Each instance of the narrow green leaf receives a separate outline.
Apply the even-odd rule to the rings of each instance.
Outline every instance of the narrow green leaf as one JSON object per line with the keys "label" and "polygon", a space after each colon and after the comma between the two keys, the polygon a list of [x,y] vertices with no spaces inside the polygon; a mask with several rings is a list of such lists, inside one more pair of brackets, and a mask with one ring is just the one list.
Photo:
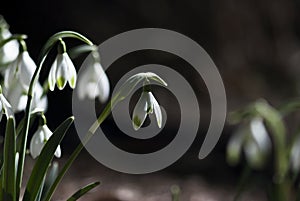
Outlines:
{"label": "narrow green leaf", "polygon": [[23,200],[26,201],[34,201],[36,198],[39,191],[41,185],[51,162],[54,156],[57,147],[60,143],[64,136],[66,132],[72,123],[74,119],[73,117],[70,117],[61,124],[54,132],[45,145],[40,154],[32,171],[31,175],[28,181]]}
{"label": "narrow green leaf", "polygon": [[92,183],[86,186],[79,190],[75,193],[69,198],[68,197],[67,201],[75,201],[77,200],[91,190],[100,184],[100,182],[95,182],[93,183]]}
{"label": "narrow green leaf", "polygon": [[4,143],[4,154],[3,171],[2,180],[3,200],[8,201],[15,201],[16,199],[16,166],[15,166],[16,148],[15,125],[14,118],[10,116],[7,122],[5,138]]}

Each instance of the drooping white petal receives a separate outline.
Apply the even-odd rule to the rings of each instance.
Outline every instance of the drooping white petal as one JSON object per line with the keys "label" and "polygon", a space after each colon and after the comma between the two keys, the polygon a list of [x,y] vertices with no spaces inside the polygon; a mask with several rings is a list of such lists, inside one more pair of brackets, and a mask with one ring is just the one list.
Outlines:
{"label": "drooping white petal", "polygon": [[5,113],[7,117],[13,116],[14,115],[13,110],[10,104],[4,96],[3,94],[0,94],[1,108],[1,119],[2,117],[3,112]]}
{"label": "drooping white petal", "polygon": [[255,168],[260,168],[265,164],[265,160],[268,155],[271,151],[271,140],[264,125],[263,120],[262,118],[258,117],[253,119],[252,119],[249,126],[249,134],[244,148],[246,157],[247,160],[250,165]]}
{"label": "drooping white petal", "polygon": [[79,77],[78,82],[78,95],[79,99],[82,99],[86,97],[86,95],[89,99],[93,99],[97,97],[98,97],[101,102],[105,102],[108,99],[110,90],[110,86],[108,78],[99,62],[93,61],[92,65],[83,71],[82,75]]}
{"label": "drooping white petal", "polygon": [[157,122],[158,127],[161,128],[162,124],[162,114],[161,109],[157,101],[151,92],[149,92],[149,95],[151,99],[151,101],[153,105],[154,112]]}
{"label": "drooping white petal", "polygon": [[54,154],[57,158],[60,158],[61,156],[61,148],[59,144]]}
{"label": "drooping white petal", "polygon": [[52,91],[54,91],[56,80],[56,73],[58,61],[62,59],[58,58],[63,56],[60,54],[58,54],[51,67],[50,70],[48,77],[48,81],[49,89]]}
{"label": "drooping white petal", "polygon": [[99,64],[101,63],[96,63],[94,66],[95,70],[95,74],[97,77],[98,78],[96,82],[97,82],[97,91],[100,93],[97,95],[100,101],[100,102],[104,103],[103,102],[107,101],[108,97],[109,97],[110,89],[110,84],[108,78],[101,65]]}
{"label": "drooping white petal", "polygon": [[77,77],[77,73],[74,65],[67,53],[63,53],[64,60],[66,61],[68,68],[68,82],[70,87],[74,89],[76,85]]}
{"label": "drooping white petal", "polygon": [[[52,135],[53,133],[48,127],[47,125],[43,125],[42,128],[44,135],[45,139],[44,144],[46,144],[46,143]],[[60,158],[61,156],[61,149],[59,144],[54,154],[57,158]]]}
{"label": "drooping white petal", "polygon": [[[40,154],[44,146],[49,139],[53,133],[52,132],[48,127],[47,125],[42,125],[44,126],[39,126],[38,130],[36,131],[31,140],[30,145],[30,152],[32,157],[35,158]],[[55,152],[55,156],[59,158],[61,155],[61,151],[60,146],[58,146]]]}
{"label": "drooping white petal", "polygon": [[42,127],[39,127],[37,131],[36,131],[32,137],[30,144],[30,153],[32,157],[33,158],[35,159],[40,153],[44,145],[44,141],[45,139]]}
{"label": "drooping white petal", "polygon": [[261,152],[262,152],[265,154],[266,154],[271,151],[271,140],[269,135],[268,134],[262,119],[257,117],[251,120],[250,125],[251,134],[254,140],[256,141],[257,145]]}
{"label": "drooping white petal", "polygon": [[[5,65],[15,60],[17,57],[19,53],[19,45],[17,41],[15,40],[14,40],[7,43],[1,48],[0,49],[0,65]],[[8,38],[12,35],[9,31],[8,29],[2,29],[2,31],[0,33],[0,41],[4,40]]]}
{"label": "drooping white petal", "polygon": [[21,84],[25,87],[29,87],[29,85],[33,76],[34,72],[36,69],[36,65],[35,63],[29,55],[27,51],[25,51],[21,53],[21,59],[19,65],[19,72],[20,80]]}
{"label": "drooping white petal", "polygon": [[232,165],[236,165],[240,159],[242,148],[244,144],[247,134],[244,127],[241,127],[236,131],[230,139],[227,148],[227,161]]}
{"label": "drooping white petal", "polygon": [[57,86],[61,91],[65,86],[66,84],[69,79],[69,69],[67,61],[64,58],[62,54],[62,56],[57,58],[60,58],[57,61],[56,77],[56,82]]}
{"label": "drooping white petal", "polygon": [[4,87],[10,87],[10,86],[14,80],[18,79],[17,76],[17,68],[19,65],[21,61],[21,55],[19,55],[16,60],[15,60],[7,66],[7,69],[3,72],[4,76]]}
{"label": "drooping white petal", "polygon": [[116,95],[117,95],[117,100],[116,102],[123,100],[124,98],[128,96],[137,85],[139,83],[146,80],[151,80],[159,83],[163,85],[167,86],[167,84],[164,80],[154,73],[150,72],[145,72],[147,73],[138,73],[132,76],[128,79],[125,82],[120,88]]}
{"label": "drooping white petal", "polygon": [[7,89],[7,87],[3,87],[3,93],[12,107],[13,111],[14,112],[18,112],[24,110],[26,106],[27,101],[27,97],[26,92],[27,94],[27,89],[24,89],[22,85],[20,84],[18,80],[15,79],[10,85]]}
{"label": "drooping white petal", "polygon": [[148,96],[149,96],[147,92],[143,92],[134,109],[132,119],[133,126],[135,130],[138,130],[143,124],[146,118],[147,114],[148,107],[149,107],[147,102]]}

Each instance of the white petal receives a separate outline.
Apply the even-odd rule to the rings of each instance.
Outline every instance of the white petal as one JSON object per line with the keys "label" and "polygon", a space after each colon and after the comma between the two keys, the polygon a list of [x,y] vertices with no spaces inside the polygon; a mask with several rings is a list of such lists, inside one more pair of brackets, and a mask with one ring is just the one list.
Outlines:
{"label": "white petal", "polygon": [[227,158],[228,162],[232,165],[236,165],[240,159],[241,154],[243,145],[246,138],[247,134],[244,127],[240,127],[233,135],[230,139],[227,146]]}
{"label": "white petal", "polygon": [[138,130],[143,124],[146,118],[147,114],[147,110],[148,106],[147,102],[148,94],[145,92],[143,92],[134,109],[132,119],[133,126],[135,130]]}
{"label": "white petal", "polygon": [[[45,141],[48,141],[51,136],[52,136],[53,132],[49,129],[47,125],[43,125],[42,128],[44,135],[45,138],[44,144],[46,143]],[[57,158],[60,158],[61,156],[61,149],[59,144],[54,154]]]}
{"label": "white petal", "polygon": [[9,87],[10,88],[4,87],[3,88],[3,93],[11,105],[14,112],[18,112],[24,110],[26,106],[27,101],[27,97],[26,93],[27,91],[23,89],[22,85],[17,81],[19,80],[13,80],[13,81]]}
{"label": "white petal", "polygon": [[248,139],[250,140],[247,140],[244,148],[245,152],[246,158],[251,167],[256,168],[261,168],[264,164],[265,160],[265,155],[263,154],[259,148],[258,144],[252,139]]}
{"label": "white petal", "polygon": [[9,117],[14,115],[12,108],[10,104],[6,99],[3,94],[0,94],[1,106],[1,119],[2,117],[2,113],[3,113],[2,111],[4,111],[8,118]]}
{"label": "white petal", "polygon": [[95,74],[97,77],[97,81],[96,79],[97,85],[97,91],[99,91],[99,94],[97,95],[100,101],[100,102],[104,103],[109,98],[110,88],[110,84],[107,76],[102,67],[99,63],[96,63],[94,66],[95,70]]}
{"label": "white petal", "polygon": [[59,144],[56,150],[54,155],[58,158],[62,157],[61,156],[61,149]]}
{"label": "white petal", "polygon": [[62,90],[65,86],[69,78],[69,74],[68,69],[69,71],[68,64],[62,54],[62,57],[57,57],[60,59],[57,62],[58,66],[57,64],[56,77],[56,82],[59,89]]}
{"label": "white petal", "polygon": [[19,65],[19,70],[20,72],[19,77],[20,75],[20,80],[23,86],[25,87],[29,87],[29,85],[33,76],[34,72],[36,69],[36,65],[29,55],[27,51],[23,51],[25,52],[21,53],[21,61]]}
{"label": "white petal", "polygon": [[[11,62],[16,59],[19,53],[19,43],[15,40],[14,40],[7,43],[1,48],[0,49],[0,57],[1,65],[4,65],[10,62]],[[4,29],[1,31],[0,40],[0,41],[8,38],[12,35],[11,34],[8,29]]]}
{"label": "white petal", "polygon": [[271,151],[271,140],[269,135],[268,134],[264,124],[262,118],[255,118],[251,120],[250,125],[251,134],[253,138],[256,142],[258,147],[262,152],[266,154]]}
{"label": "white petal", "polygon": [[42,126],[42,131],[44,135],[45,141],[48,141],[52,134],[53,134],[51,130],[50,130],[46,124]]}
{"label": "white petal", "polygon": [[99,62],[93,62],[88,68],[84,70],[81,76],[79,77],[78,82],[78,95],[79,99],[82,99],[87,96],[88,98],[93,99],[97,97],[98,97],[101,102],[105,102],[108,99],[110,90],[110,86],[108,78]]}
{"label": "white petal", "polygon": [[94,99],[95,98],[94,94],[96,85],[93,80],[94,74],[93,66],[89,66],[88,68],[84,69],[84,70],[80,76],[78,78],[78,96],[80,100],[84,99],[87,95],[90,99]]}
{"label": "white petal", "polygon": [[4,86],[8,88],[17,78],[16,76],[17,72],[16,73],[17,69],[17,65],[18,67],[21,60],[21,56],[19,55],[16,60],[15,60],[10,64],[8,65],[6,70],[4,72]]}
{"label": "white petal", "polygon": [[158,127],[161,128],[162,124],[162,114],[161,109],[157,101],[151,92],[149,92],[150,96],[152,100],[154,111],[154,112],[157,122]]}
{"label": "white petal", "polygon": [[40,127],[39,127],[37,131],[34,134],[31,140],[30,145],[30,153],[33,158],[35,158],[40,155],[42,148],[43,148],[45,139],[44,134],[42,130],[44,128]]}
{"label": "white petal", "polygon": [[77,77],[77,73],[74,65],[67,53],[63,53],[63,56],[67,64],[68,68],[68,82],[70,87],[74,89],[76,85]]}
{"label": "white petal", "polygon": [[60,54],[58,54],[51,67],[50,70],[48,77],[48,81],[49,89],[52,91],[54,91],[56,80],[56,75],[57,65],[59,58],[57,57],[62,57],[62,55]]}

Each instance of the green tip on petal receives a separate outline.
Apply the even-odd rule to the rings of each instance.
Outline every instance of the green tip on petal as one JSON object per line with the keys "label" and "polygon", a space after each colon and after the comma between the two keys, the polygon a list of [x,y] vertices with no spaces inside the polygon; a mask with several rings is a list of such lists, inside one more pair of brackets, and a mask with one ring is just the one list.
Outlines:
{"label": "green tip on petal", "polygon": [[76,81],[75,76],[73,76],[70,81],[70,87],[74,89],[76,85]]}
{"label": "green tip on petal", "polygon": [[142,122],[141,121],[138,116],[134,116],[133,121],[135,131],[136,129],[137,131],[140,127]]}
{"label": "green tip on petal", "polygon": [[57,80],[57,85],[60,90],[63,89],[66,83],[66,81],[63,77],[59,77]]}

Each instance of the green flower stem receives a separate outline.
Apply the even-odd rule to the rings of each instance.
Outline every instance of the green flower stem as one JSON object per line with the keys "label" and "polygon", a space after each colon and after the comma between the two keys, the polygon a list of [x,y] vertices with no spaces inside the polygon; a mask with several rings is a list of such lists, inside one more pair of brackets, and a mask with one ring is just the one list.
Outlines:
{"label": "green flower stem", "polygon": [[17,40],[19,41],[27,39],[27,35],[21,34],[15,34],[10,37],[0,42],[0,48],[1,48],[7,43],[13,40]]}
{"label": "green flower stem", "polygon": [[[81,143],[78,145],[65,164],[55,180],[50,188],[47,193],[43,200],[44,201],[50,201],[52,196],[58,185],[67,171],[78,156],[84,147],[89,141],[93,136],[97,129],[101,124],[108,116],[113,108],[110,106],[114,105],[110,101],[106,106],[101,114],[98,118],[92,125],[89,129]],[[113,98],[112,100],[118,100],[114,98]]]}
{"label": "green flower stem", "polygon": [[289,163],[287,155],[286,140],[285,142],[286,132],[285,127],[282,121],[282,117],[277,110],[273,108],[265,102],[260,101],[255,104],[254,108],[260,116],[264,118],[268,127],[270,128],[272,137],[274,142],[275,162],[275,171],[274,182],[276,197],[277,201],[285,201],[288,197],[288,190],[289,182],[287,181],[288,165]]}
{"label": "green flower stem", "polygon": [[119,92],[113,97],[112,96],[111,100],[106,106],[96,121],[92,124],[81,143],[78,145],[65,164],[55,180],[52,185],[49,189],[44,198],[43,201],[50,201],[51,198],[58,185],[62,179],[66,172],[70,167],[76,158],[77,158],[81,151],[84,147],[89,141],[92,138],[96,131],[102,123],[108,116],[111,112],[118,102],[122,101],[125,97],[120,95],[122,88],[121,88]]}
{"label": "green flower stem", "polygon": [[57,33],[50,37],[42,49],[40,55],[38,59],[37,66],[38,66],[35,71],[32,79],[29,86],[27,103],[26,106],[24,120],[24,127],[21,134],[21,144],[20,157],[17,172],[17,178],[16,182],[17,186],[17,196],[19,196],[21,186],[22,182],[23,173],[25,157],[26,152],[26,148],[28,133],[30,122],[30,116],[31,108],[32,104],[33,92],[35,85],[35,84],[38,80],[39,75],[44,62],[48,54],[51,49],[56,43],[59,40],[63,38],[74,38],[80,40],[85,43],[89,45],[93,45],[93,43],[88,39],[82,35],[76,32],[70,31],[64,31]]}
{"label": "green flower stem", "polygon": [[23,40],[19,40],[20,48],[20,52],[22,52],[27,51],[27,47],[26,42],[22,39]]}
{"label": "green flower stem", "polygon": [[68,51],[69,54],[71,58],[75,58],[80,55],[84,53],[97,52],[97,46],[93,45],[92,46],[90,45],[81,45],[76,47],[75,47]]}

